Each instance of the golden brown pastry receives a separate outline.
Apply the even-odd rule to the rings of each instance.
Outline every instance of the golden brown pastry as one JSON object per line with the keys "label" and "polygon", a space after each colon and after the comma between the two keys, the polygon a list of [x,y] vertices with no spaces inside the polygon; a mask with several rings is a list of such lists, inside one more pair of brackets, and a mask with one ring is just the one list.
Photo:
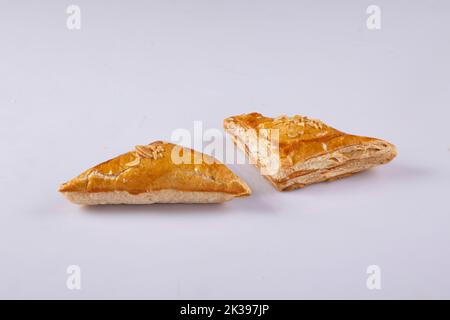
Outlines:
{"label": "golden brown pastry", "polygon": [[163,203],[219,203],[238,197],[250,195],[251,191],[243,181],[224,165],[212,157],[174,144],[157,141],[145,146],[138,146],[132,151],[100,164],[86,171],[77,177],[61,185],[59,189],[71,202],[86,205],[109,204],[140,204]]}
{"label": "golden brown pastry", "polygon": [[290,118],[286,116],[275,118],[266,117],[258,113],[251,113],[232,117],[224,119],[224,127],[238,146],[244,150],[254,164],[262,170],[262,174],[280,191],[297,189],[313,183],[338,179],[390,161],[396,156],[396,148],[391,143],[378,139],[347,134],[330,127],[318,120],[314,120],[297,115]]}

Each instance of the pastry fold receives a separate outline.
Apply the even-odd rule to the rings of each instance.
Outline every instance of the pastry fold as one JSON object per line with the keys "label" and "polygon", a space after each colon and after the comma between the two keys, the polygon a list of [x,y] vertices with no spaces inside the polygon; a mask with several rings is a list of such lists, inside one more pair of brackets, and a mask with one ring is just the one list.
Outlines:
{"label": "pastry fold", "polygon": [[258,113],[249,113],[228,118],[224,120],[224,127],[238,147],[244,150],[250,159],[261,171],[264,176],[280,191],[297,189],[313,183],[338,179],[391,161],[397,154],[395,145],[379,139],[348,134],[337,130],[320,121],[297,115],[292,117],[282,116],[275,118],[266,117]]}
{"label": "pastry fold", "polygon": [[148,145],[138,146],[132,151],[100,164],[84,172],[70,181],[61,185],[59,189],[71,202],[84,205],[111,204],[140,204],[163,203],[217,203],[226,201],[236,197],[251,195],[251,190],[242,180],[223,164],[214,158],[199,152],[170,143],[157,141]]}

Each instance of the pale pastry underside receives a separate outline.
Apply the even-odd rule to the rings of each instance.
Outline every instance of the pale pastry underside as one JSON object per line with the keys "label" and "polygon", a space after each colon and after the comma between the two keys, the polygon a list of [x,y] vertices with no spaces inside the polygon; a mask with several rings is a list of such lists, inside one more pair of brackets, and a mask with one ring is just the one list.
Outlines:
{"label": "pale pastry underside", "polygon": [[280,179],[275,179],[268,177],[278,190],[291,190],[303,187],[310,184],[327,181],[331,181],[348,176],[388,162],[394,157],[396,153],[394,149],[389,146],[381,148],[379,143],[369,143],[367,144],[347,147],[337,151],[315,158],[311,159],[304,164],[300,170],[296,170]]}
{"label": "pale pastry underside", "polygon": [[76,204],[85,205],[120,204],[143,204],[166,203],[221,203],[232,199],[234,196],[230,194],[219,192],[197,192],[170,190],[161,190],[135,194],[131,194],[125,191],[99,192],[87,193],[89,192],[63,192],[67,199]]}

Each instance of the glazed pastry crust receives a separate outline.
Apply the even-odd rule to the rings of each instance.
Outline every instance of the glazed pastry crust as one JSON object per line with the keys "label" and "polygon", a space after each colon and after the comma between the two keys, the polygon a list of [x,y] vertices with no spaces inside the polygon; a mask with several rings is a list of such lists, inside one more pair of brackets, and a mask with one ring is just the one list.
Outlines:
{"label": "glazed pastry crust", "polygon": [[222,202],[237,197],[250,195],[251,191],[247,185],[227,167],[212,157],[171,143],[157,141],[145,146],[137,146],[134,151],[129,152],[93,167],[68,182],[61,185],[59,189],[70,201],[80,204],[104,204],[129,203],[133,204],[156,203],[199,203]]}
{"label": "glazed pastry crust", "polygon": [[[396,147],[388,142],[374,138],[352,135],[337,130],[320,121],[297,115],[290,118],[286,116],[275,118],[266,117],[258,113],[251,113],[224,119],[224,127],[238,146],[246,152],[252,162],[260,169],[266,169],[272,161],[265,155],[261,155],[255,147],[255,139],[260,139],[273,147],[277,160],[276,171],[264,175],[279,191],[291,190],[303,187],[310,184],[325,181],[329,181],[348,176],[353,174],[390,161],[396,156]],[[271,130],[277,130],[278,136],[276,140],[277,148],[266,138]]]}

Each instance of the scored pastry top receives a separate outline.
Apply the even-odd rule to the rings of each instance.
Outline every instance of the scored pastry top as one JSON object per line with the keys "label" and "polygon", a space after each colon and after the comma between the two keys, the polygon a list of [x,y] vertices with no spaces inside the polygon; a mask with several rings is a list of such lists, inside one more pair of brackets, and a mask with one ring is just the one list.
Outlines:
{"label": "scored pastry top", "polygon": [[[220,192],[231,194],[238,196],[250,194],[250,190],[244,182],[223,164],[212,157],[171,143],[157,141],[147,145],[136,146],[134,150],[97,165],[61,186],[59,190],[63,192],[96,192],[125,191],[131,194],[138,194],[153,191],[172,189],[179,191]],[[187,153],[190,157],[191,161],[187,163],[174,161],[174,157]],[[199,158],[203,161],[193,161]]]}
{"label": "scored pastry top", "polygon": [[236,137],[243,134],[235,134],[250,129],[255,130],[256,137],[261,137],[261,129],[270,130],[277,130],[278,134],[278,141],[280,164],[282,168],[291,166],[317,156],[338,150],[341,148],[373,141],[383,141],[378,139],[347,134],[333,128],[318,120],[298,115],[292,117],[284,116],[273,118],[264,116],[259,113],[251,113],[230,117],[224,120],[224,126],[226,130]]}

